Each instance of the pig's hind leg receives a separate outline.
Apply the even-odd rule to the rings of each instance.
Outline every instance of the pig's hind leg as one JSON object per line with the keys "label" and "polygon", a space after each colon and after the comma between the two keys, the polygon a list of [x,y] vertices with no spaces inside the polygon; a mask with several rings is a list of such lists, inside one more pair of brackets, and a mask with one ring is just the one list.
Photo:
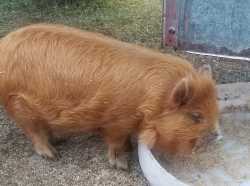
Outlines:
{"label": "pig's hind leg", "polygon": [[22,128],[25,134],[32,142],[35,152],[45,158],[51,159],[55,160],[59,158],[59,155],[55,148],[49,143],[50,135],[49,129],[46,123],[46,121],[43,121],[40,117],[37,111],[32,108],[32,106],[29,102],[28,98],[18,95],[11,95],[6,105],[6,109],[9,115],[13,118],[16,123],[18,127]]}

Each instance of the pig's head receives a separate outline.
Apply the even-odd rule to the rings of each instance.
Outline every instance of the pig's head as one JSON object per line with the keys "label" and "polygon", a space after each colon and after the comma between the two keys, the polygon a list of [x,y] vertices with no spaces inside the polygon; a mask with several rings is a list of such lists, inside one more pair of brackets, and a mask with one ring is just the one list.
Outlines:
{"label": "pig's head", "polygon": [[218,138],[220,135],[218,123],[219,109],[218,111],[217,95],[214,81],[212,79],[211,70],[208,66],[204,66],[199,69],[199,71],[183,78],[176,83],[167,101],[166,109],[157,117],[148,123],[147,127],[142,131],[139,139],[142,143],[147,144],[150,148],[154,148],[171,153],[186,154],[191,152],[195,148],[206,144]]}

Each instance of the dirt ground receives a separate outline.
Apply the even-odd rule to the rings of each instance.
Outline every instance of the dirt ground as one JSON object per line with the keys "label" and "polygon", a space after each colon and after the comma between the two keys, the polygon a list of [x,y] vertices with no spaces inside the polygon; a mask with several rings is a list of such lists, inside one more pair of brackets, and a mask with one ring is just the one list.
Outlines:
{"label": "dirt ground", "polygon": [[0,111],[0,186],[66,186],[71,185],[78,186],[115,186],[119,185],[126,186],[147,186],[147,183],[142,174],[139,165],[136,150],[131,158],[130,165],[130,172],[116,170],[110,167],[109,166],[106,156],[106,147],[100,138],[92,135],[84,135],[80,137],[70,139],[67,141],[57,146],[57,148],[62,156],[60,160],[56,161],[50,161],[43,159],[34,153],[30,142],[26,139],[21,130],[19,130],[5,115],[1,108]]}

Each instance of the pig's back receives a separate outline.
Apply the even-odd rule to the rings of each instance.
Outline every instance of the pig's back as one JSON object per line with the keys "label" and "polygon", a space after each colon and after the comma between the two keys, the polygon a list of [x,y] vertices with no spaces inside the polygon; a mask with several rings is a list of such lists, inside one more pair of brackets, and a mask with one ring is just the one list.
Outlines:
{"label": "pig's back", "polygon": [[76,100],[88,100],[102,97],[102,99],[111,99],[121,102],[121,96],[125,102],[133,101],[135,105],[137,98],[143,97],[150,81],[154,82],[154,75],[159,80],[166,81],[174,76],[175,69],[181,69],[178,76],[182,76],[192,69],[190,65],[177,58],[172,57],[168,58],[158,53],[145,49],[105,37],[99,34],[84,32],[69,27],[49,25],[35,25],[22,28],[16,31],[11,33],[1,40],[0,47],[1,57],[0,61],[1,77],[1,95],[2,99],[7,99],[7,95],[11,93],[22,93],[49,100],[58,99],[67,100],[73,103]]}

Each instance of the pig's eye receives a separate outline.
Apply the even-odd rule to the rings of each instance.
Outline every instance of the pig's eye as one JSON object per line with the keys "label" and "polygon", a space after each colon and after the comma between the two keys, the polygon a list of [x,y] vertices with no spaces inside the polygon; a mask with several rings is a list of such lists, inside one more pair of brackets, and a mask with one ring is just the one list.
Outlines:
{"label": "pig's eye", "polygon": [[203,119],[203,117],[201,113],[197,112],[193,112],[189,114],[190,118],[194,121],[192,122],[199,124],[197,123],[202,123]]}

